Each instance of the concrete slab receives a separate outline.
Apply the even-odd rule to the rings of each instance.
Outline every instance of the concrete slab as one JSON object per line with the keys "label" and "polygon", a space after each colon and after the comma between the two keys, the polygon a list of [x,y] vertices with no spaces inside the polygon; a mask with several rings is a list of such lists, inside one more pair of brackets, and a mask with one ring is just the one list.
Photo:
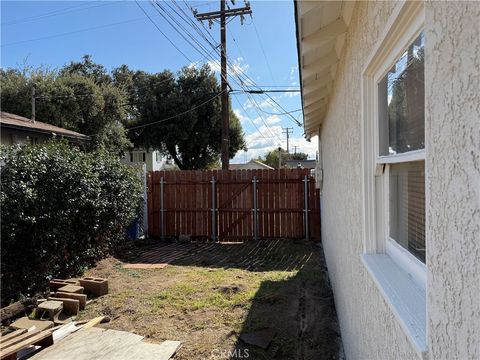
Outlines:
{"label": "concrete slab", "polygon": [[263,349],[267,349],[276,334],[275,330],[271,329],[266,329],[248,333],[242,333],[239,338],[247,344],[257,346]]}
{"label": "concrete slab", "polygon": [[34,326],[36,330],[42,331],[48,329],[53,328],[54,324],[52,321],[46,320],[34,320],[30,319],[27,317],[23,317],[10,324],[9,326],[14,329],[29,329]]}
{"label": "concrete slab", "polygon": [[84,290],[84,287],[70,284],[64,286],[59,288],[57,291],[65,293],[72,293],[83,294]]}
{"label": "concrete slab", "polygon": [[81,329],[55,344],[33,356],[31,360],[64,360],[66,356],[70,359],[83,360],[109,360],[113,359],[118,360],[149,360],[153,359],[160,360],[168,360],[176,353],[182,344],[177,341],[170,341],[160,344],[147,343],[142,341],[143,337],[132,333],[107,329],[95,328]]}

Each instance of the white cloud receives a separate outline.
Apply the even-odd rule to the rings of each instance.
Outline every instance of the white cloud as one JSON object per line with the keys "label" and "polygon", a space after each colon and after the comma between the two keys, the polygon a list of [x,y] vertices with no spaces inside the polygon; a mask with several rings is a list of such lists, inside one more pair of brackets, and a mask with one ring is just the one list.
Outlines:
{"label": "white cloud", "polygon": [[258,117],[257,117],[252,120],[255,125],[261,125],[266,123],[268,125],[272,125],[281,122],[281,118],[277,115],[264,115],[266,116]]}
{"label": "white cloud", "polygon": [[[267,137],[272,135],[268,131],[264,125],[258,129],[268,138],[266,140],[260,133],[256,132],[246,135],[246,139],[248,150],[246,154],[242,151],[239,151],[231,162],[234,163],[242,163],[251,159],[255,159],[259,156],[265,156],[270,151],[275,149],[280,145],[284,148],[286,145],[284,141],[280,144],[278,138]],[[316,137],[312,138],[311,142],[307,142],[303,137],[291,137],[289,145],[292,153],[297,145],[297,152],[303,152],[308,154],[310,159],[315,159],[316,157],[318,141]],[[270,128],[275,135],[281,137],[282,135],[280,126],[272,126]]]}
{"label": "white cloud", "polygon": [[[253,97],[248,98],[246,102],[244,103],[244,107],[248,109],[253,108],[269,109],[272,110],[277,109],[277,106],[273,100],[269,98],[266,98],[262,100],[254,98],[255,95],[251,96]],[[274,100],[278,102],[277,99],[273,98]]]}
{"label": "white cloud", "polygon": [[241,109],[234,109],[233,111],[236,116],[237,116],[240,121],[242,125],[243,126],[249,119],[249,117],[242,114],[243,113],[239,110]]}
{"label": "white cloud", "polygon": [[[245,61],[242,57],[238,57],[232,61],[229,71],[238,75],[241,75],[247,72],[250,67],[251,66],[247,63]],[[208,64],[212,70],[219,73],[221,70],[221,64],[219,60],[210,60],[209,59]],[[246,86],[247,85],[247,81],[245,81]],[[249,79],[248,82],[250,82]]]}

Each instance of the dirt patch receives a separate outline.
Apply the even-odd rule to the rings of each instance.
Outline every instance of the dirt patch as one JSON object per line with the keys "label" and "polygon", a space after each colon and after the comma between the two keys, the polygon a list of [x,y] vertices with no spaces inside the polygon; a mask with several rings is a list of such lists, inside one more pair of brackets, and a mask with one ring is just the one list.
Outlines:
{"label": "dirt patch", "polygon": [[[336,316],[321,248],[312,243],[274,240],[231,245],[225,244],[178,244],[182,247],[188,246],[188,251],[176,252],[182,254],[163,269],[123,269],[124,262],[139,262],[142,253],[150,254],[158,252],[164,257],[169,255],[156,250],[162,245],[153,245],[131,254],[122,261],[114,258],[105,259],[86,273],[91,276],[109,277],[110,294],[99,298],[81,313],[81,318],[90,318],[103,314],[114,319],[103,327],[129,331],[145,336],[149,341],[158,343],[165,340],[180,340],[184,345],[174,359],[251,359],[335,359],[341,357],[341,343]],[[245,343],[240,338],[240,334],[264,334],[274,334],[265,348]],[[167,251],[174,252],[176,248],[169,246]],[[155,259],[150,256],[149,261],[155,264]]]}
{"label": "dirt patch", "polygon": [[245,290],[245,286],[243,285],[239,284],[237,285],[227,285],[223,286],[213,287],[213,290],[215,290],[219,291],[223,294],[228,295],[232,295],[237,293],[243,290]]}

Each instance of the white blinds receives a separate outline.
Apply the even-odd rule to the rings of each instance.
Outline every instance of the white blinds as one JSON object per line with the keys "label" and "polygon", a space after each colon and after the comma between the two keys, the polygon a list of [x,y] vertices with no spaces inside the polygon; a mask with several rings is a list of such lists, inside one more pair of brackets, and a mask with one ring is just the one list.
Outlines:
{"label": "white blinds", "polygon": [[389,208],[390,216],[390,237],[412,253],[416,257],[423,262],[425,262],[425,165],[424,161],[394,164],[390,165],[390,204]]}

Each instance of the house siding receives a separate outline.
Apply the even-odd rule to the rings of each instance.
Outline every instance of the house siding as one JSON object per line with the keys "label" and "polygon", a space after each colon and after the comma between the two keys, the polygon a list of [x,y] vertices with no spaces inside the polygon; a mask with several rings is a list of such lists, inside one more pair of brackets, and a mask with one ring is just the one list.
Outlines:
{"label": "house siding", "polygon": [[[480,359],[480,354],[480,230],[480,101],[479,96],[480,72],[480,28],[477,23],[480,16],[480,4],[472,2],[426,2],[425,7],[426,60],[426,129],[427,263],[428,269],[427,292],[427,359]],[[328,110],[320,130],[323,177],[322,200],[322,237],[347,359],[416,359],[420,358],[360,260],[363,251],[362,146],[362,120],[361,95],[362,71],[396,4],[392,2],[357,2],[338,67]]]}
{"label": "house siding", "polygon": [[339,65],[329,108],[321,130],[323,174],[324,173],[321,210],[322,216],[322,238],[330,276],[334,292],[335,302],[340,324],[346,359],[418,359],[417,354],[361,261],[360,256],[363,252],[362,198],[361,137],[362,118],[361,109],[361,82],[362,70],[388,19],[395,6],[394,2],[359,2],[355,7],[344,49]]}
{"label": "house siding", "polygon": [[426,144],[428,156],[426,161],[427,183],[427,230],[429,234],[427,245],[427,264],[428,268],[427,291],[429,359],[480,359],[480,62],[480,2],[435,2],[426,4]]}

